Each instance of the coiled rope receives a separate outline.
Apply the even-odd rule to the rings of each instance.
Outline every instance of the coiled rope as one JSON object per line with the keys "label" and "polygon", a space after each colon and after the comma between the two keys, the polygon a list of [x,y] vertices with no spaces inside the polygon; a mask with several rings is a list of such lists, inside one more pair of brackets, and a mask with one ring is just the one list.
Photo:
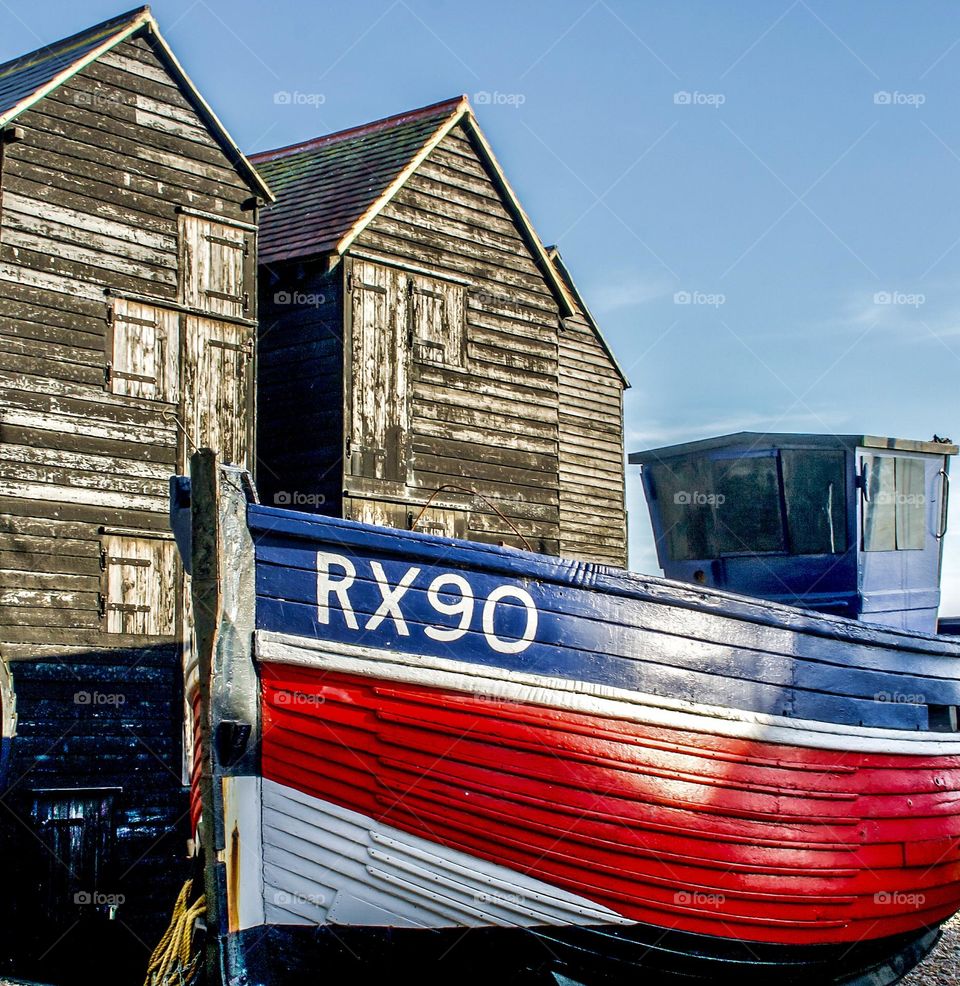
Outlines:
{"label": "coiled rope", "polygon": [[181,890],[175,905],[170,923],[160,942],[154,951],[149,962],[144,986],[178,986],[190,982],[197,967],[202,951],[191,957],[191,950],[194,924],[198,918],[205,914],[205,898],[202,894],[191,906],[186,905],[192,890],[193,880],[188,880]]}

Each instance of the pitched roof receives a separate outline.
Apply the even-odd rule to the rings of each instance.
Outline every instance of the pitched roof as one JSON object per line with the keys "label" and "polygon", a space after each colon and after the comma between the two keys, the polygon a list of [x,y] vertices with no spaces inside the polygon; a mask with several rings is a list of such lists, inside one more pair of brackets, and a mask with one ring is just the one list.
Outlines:
{"label": "pitched roof", "polygon": [[274,189],[278,201],[263,213],[258,249],[261,260],[267,262],[305,255],[331,252],[405,172],[425,147],[433,147],[437,134],[446,132],[446,125],[458,112],[462,101],[458,98],[283,148],[251,155],[251,160]]}
{"label": "pitched roof", "polygon": [[261,176],[242,153],[186,74],[162,36],[148,6],[143,6],[100,23],[68,38],[50,44],[0,65],[0,127],[4,127],[41,99],[109,50],[141,31],[151,36],[157,54],[187,94],[197,112],[220,142],[230,159],[254,190],[265,199],[272,200],[273,195]]}
{"label": "pitched roof", "polygon": [[475,119],[466,95],[442,102],[290,146],[254,154],[250,158],[276,192],[277,202],[262,212],[258,248],[260,261],[266,263],[302,257],[345,253],[355,238],[392,198],[418,166],[457,124],[465,126],[544,276],[553,289],[564,315],[574,314],[575,303],[505,177]]}
{"label": "pitched roof", "polygon": [[631,388],[631,384],[592,314],[575,284],[561,256],[557,247],[555,245],[546,247],[547,254],[576,301],[578,312],[593,330],[599,343],[610,360],[613,367],[621,379],[625,389]]}

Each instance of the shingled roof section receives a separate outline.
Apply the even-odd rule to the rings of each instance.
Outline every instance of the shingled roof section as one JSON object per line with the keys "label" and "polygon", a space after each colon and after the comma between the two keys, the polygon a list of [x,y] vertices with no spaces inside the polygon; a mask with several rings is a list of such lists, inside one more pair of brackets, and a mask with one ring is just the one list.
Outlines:
{"label": "shingled roof section", "polygon": [[138,21],[143,21],[149,12],[149,7],[141,7],[110,19],[72,36],[11,60],[0,65],[0,117],[4,117],[19,104],[49,85],[59,76],[99,46]]}
{"label": "shingled roof section", "polygon": [[4,127],[46,95],[112,48],[131,37],[148,37],[154,52],[178,82],[200,116],[219,140],[226,154],[260,197],[269,201],[274,197],[261,176],[242,153],[186,74],[162,36],[148,6],[143,6],[103,22],[65,39],[54,42],[37,50],[0,64],[0,127]]}
{"label": "shingled roof section", "polygon": [[250,155],[250,159],[270,185],[278,200],[263,213],[259,237],[259,256],[262,263],[332,252],[406,173],[419,156],[467,105],[464,97],[457,98],[280,149]]}

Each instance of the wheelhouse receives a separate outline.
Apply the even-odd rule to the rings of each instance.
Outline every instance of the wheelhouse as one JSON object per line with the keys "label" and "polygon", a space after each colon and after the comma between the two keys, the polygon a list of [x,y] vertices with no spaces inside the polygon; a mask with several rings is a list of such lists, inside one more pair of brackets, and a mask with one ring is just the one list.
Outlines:
{"label": "wheelhouse", "polygon": [[958,449],[947,441],[919,442],[877,437],[742,433],[632,454],[629,462],[640,465],[661,567],[668,578],[717,587],[770,600],[921,632],[936,632],[942,547],[947,522],[948,460]]}

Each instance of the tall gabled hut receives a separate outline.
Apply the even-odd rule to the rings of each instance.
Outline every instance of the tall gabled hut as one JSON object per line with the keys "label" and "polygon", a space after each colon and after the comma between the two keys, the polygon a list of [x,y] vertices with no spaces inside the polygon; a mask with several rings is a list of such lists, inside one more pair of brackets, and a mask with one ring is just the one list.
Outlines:
{"label": "tall gabled hut", "polygon": [[500,167],[464,96],[300,144],[251,156],[278,197],[264,212],[261,227],[258,456],[257,481],[265,501],[375,523],[515,546],[623,566],[626,554],[623,490],[622,392],[627,382],[558,257],[545,249]]}
{"label": "tall gabled hut", "polygon": [[168,477],[183,470],[192,445],[210,444],[230,461],[252,461],[257,207],[270,193],[181,68],[147,8],[138,9],[0,66],[0,657],[12,671],[19,720],[0,815],[6,883],[0,917],[12,946],[2,958],[30,977],[74,975],[85,954],[96,953],[103,981],[128,982],[144,969],[144,942],[154,944],[181,882],[188,832],[183,767],[183,638],[190,614],[168,522]]}

